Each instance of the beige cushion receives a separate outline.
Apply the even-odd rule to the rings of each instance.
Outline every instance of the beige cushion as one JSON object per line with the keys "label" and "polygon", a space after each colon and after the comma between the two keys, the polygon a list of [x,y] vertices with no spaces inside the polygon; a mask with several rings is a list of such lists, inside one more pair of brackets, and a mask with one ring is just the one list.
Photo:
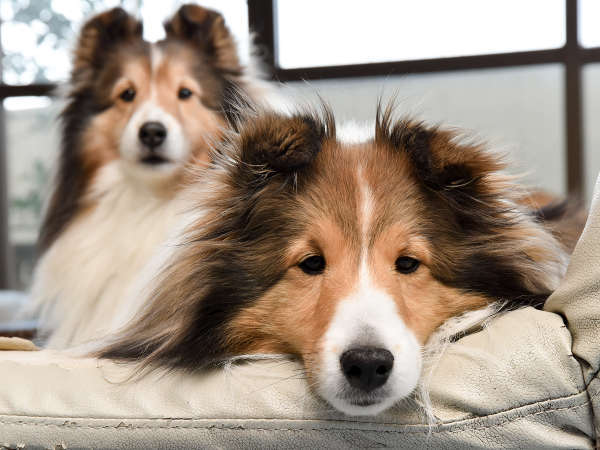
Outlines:
{"label": "beige cushion", "polygon": [[129,372],[126,367],[89,359],[76,360],[51,351],[0,353],[0,370],[2,381],[0,390],[0,442],[15,445],[21,443],[51,446],[61,443],[69,447],[90,445],[111,447],[126,444],[132,448],[146,448],[163,443],[177,443],[183,446],[205,445],[232,446],[246,442],[260,448],[272,442],[287,446],[334,447],[387,445],[397,447],[431,444],[460,447],[466,444],[558,446],[569,448],[589,448],[593,431],[590,404],[578,362],[570,354],[571,338],[559,315],[526,309],[510,313],[493,322],[485,331],[468,336],[451,346],[435,372],[431,394],[439,424],[430,429],[410,402],[376,418],[351,418],[332,411],[307,391],[305,383],[298,375],[296,362],[257,362],[235,365],[226,370],[216,370],[201,375],[153,374],[139,380],[126,382]]}
{"label": "beige cushion", "polygon": [[295,361],[265,361],[240,364],[200,374],[154,373],[138,380],[129,380],[130,368],[103,361],[73,358],[51,351],[29,352],[0,352],[0,445],[15,446],[23,444],[48,447],[124,447],[128,448],[171,447],[335,448],[370,447],[418,448],[426,445],[435,448],[493,447],[558,448],[592,448],[599,428],[593,412],[600,413],[600,382],[598,375],[600,357],[600,192],[597,186],[590,221],[577,247],[564,284],[548,301],[545,312],[528,308],[511,312],[493,321],[485,330],[470,335],[449,346],[432,376],[430,393],[437,422],[430,427],[414,402],[408,401],[375,418],[352,418],[336,412],[310,393]]}

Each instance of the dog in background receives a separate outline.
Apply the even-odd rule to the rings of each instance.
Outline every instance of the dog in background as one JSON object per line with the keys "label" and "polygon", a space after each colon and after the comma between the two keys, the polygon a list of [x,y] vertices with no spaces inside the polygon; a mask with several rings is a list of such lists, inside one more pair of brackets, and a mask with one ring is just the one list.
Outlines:
{"label": "dog in background", "polygon": [[303,362],[309,384],[335,408],[350,415],[376,415],[411,393],[419,383],[423,352],[437,327],[462,314],[498,304],[508,307],[542,304],[562,278],[569,258],[556,224],[563,219],[558,207],[545,215],[527,206],[527,192],[504,174],[502,160],[482,146],[463,142],[455,133],[406,119],[396,120],[391,106],[379,111],[371,139],[353,139],[361,133],[337,133],[332,113],[279,115],[268,111],[253,115],[219,147],[212,164],[189,189],[190,206],[182,233],[161,255],[142,297],[143,307],[119,333],[100,344],[100,357],[137,362],[146,368],[158,366],[196,370],[242,354],[294,354]]}
{"label": "dog in background", "polygon": [[268,87],[240,64],[234,40],[220,13],[194,5],[183,5],[165,25],[166,38],[156,43],[145,42],[142,37],[142,24],[122,9],[116,8],[93,17],[82,27],[76,48],[67,105],[62,114],[62,147],[54,187],[39,236],[39,257],[31,291],[33,309],[40,315],[40,335],[48,338],[47,346],[54,348],[70,346],[100,335],[118,313],[129,285],[171,228],[178,210],[177,194],[186,182],[186,164],[203,165],[209,162],[208,149],[218,138],[240,96],[258,101]]}

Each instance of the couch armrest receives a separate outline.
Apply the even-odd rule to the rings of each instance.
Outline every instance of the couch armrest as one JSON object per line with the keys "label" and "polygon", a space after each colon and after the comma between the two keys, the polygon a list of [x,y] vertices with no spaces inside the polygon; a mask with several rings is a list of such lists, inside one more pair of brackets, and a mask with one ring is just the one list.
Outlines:
{"label": "couch armrest", "polygon": [[582,365],[583,376],[595,411],[596,433],[600,435],[600,382],[598,375],[600,368],[600,178],[599,176],[595,189],[588,219],[582,235],[574,251],[564,281],[545,304],[545,310],[553,312],[562,316],[573,338],[572,352]]}

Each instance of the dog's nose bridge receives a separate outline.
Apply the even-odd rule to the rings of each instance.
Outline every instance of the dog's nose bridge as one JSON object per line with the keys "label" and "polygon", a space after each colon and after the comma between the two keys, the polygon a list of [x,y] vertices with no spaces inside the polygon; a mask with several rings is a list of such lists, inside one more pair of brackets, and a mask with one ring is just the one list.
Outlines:
{"label": "dog's nose bridge", "polygon": [[379,346],[382,345],[382,341],[376,328],[374,324],[366,323],[361,323],[355,331],[355,335],[350,344],[349,347]]}
{"label": "dog's nose bridge", "polygon": [[137,123],[141,125],[148,122],[160,122],[165,126],[168,121],[167,117],[169,114],[164,108],[154,101],[148,100],[142,105],[136,114],[137,118]]}

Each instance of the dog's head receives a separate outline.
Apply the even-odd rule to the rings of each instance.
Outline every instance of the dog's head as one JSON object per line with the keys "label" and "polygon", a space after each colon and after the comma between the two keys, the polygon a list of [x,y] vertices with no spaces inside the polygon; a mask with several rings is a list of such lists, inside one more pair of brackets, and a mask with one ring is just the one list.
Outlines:
{"label": "dog's head", "polygon": [[119,7],[94,17],[83,26],[75,53],[71,95],[72,103],[65,114],[68,127],[78,125],[74,131],[81,131],[80,142],[84,156],[92,164],[100,164],[120,158],[127,170],[150,177],[170,176],[178,172],[191,156],[207,159],[208,140],[224,122],[224,116],[235,81],[242,73],[233,40],[220,14],[194,5],[184,5],[165,25],[167,37],[154,45],[142,40],[142,24]]}
{"label": "dog's head", "polygon": [[221,151],[215,163],[195,189],[204,192],[197,198],[203,213],[188,227],[150,292],[146,309],[101,355],[107,357],[137,359],[173,367],[198,368],[227,357],[245,353],[291,353],[300,357],[317,392],[337,409],[349,414],[377,414],[414,391],[420,376],[422,347],[437,327],[447,319],[501,299],[518,304],[534,303],[552,292],[564,270],[564,254],[553,237],[515,202],[514,186],[499,174],[502,164],[481,146],[460,144],[452,133],[406,120],[393,121],[390,108],[379,116],[373,140],[351,145],[337,139],[331,114],[284,117],[267,113],[248,122]]}

